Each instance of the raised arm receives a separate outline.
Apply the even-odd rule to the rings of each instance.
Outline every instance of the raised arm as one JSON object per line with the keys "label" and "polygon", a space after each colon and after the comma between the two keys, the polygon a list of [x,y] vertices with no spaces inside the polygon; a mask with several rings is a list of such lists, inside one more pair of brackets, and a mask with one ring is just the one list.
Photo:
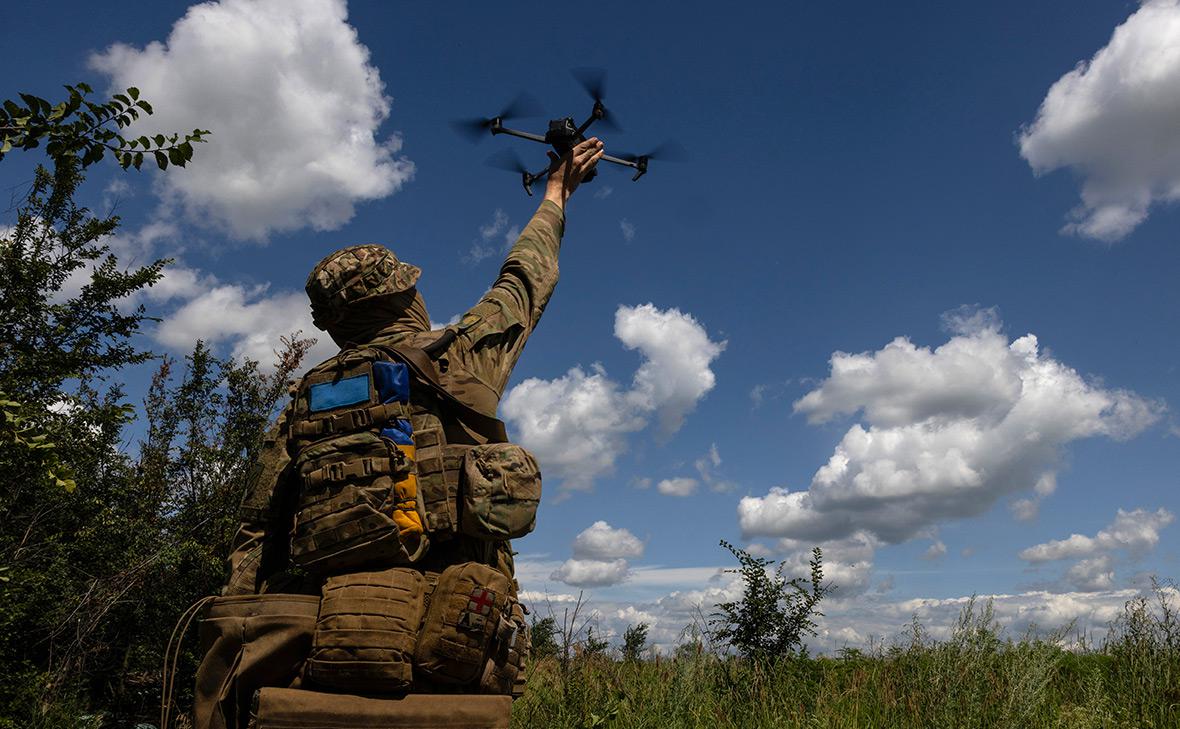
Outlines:
{"label": "raised arm", "polygon": [[502,394],[526,340],[538,323],[558,280],[558,256],[565,223],[565,207],[570,197],[603,154],[603,145],[596,137],[578,144],[562,159],[550,152],[551,168],[543,201],[507,256],[491,289],[458,323],[462,346],[452,348],[453,355],[498,396]]}

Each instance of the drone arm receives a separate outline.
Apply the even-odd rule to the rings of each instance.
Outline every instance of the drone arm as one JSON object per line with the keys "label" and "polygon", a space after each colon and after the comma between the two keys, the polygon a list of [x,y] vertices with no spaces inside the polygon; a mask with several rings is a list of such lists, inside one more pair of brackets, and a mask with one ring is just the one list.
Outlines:
{"label": "drone arm", "polygon": [[544,144],[548,144],[545,137],[538,135],[508,128],[501,125],[494,125],[491,130],[493,135],[500,134],[504,134]]}

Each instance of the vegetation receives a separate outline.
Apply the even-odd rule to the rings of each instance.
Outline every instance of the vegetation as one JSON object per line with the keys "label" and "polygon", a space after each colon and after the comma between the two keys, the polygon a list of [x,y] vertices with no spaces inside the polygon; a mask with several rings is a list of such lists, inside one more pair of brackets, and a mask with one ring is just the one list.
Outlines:
{"label": "vegetation", "polygon": [[[151,140],[125,140],[116,132],[151,107],[132,89],[99,106],[83,98],[90,90],[80,83],[58,106],[28,95],[0,104],[0,153],[43,146],[49,167],[38,167],[13,227],[0,231],[0,409],[0,467],[5,483],[0,499],[0,727],[79,727],[81,716],[90,715],[88,726],[124,726],[158,713],[160,669],[167,639],[179,615],[198,597],[215,592],[224,579],[223,563],[265,424],[308,342],[290,340],[274,371],[261,372],[257,363],[221,360],[200,342],[182,364],[160,358],[140,420],[114,377],[129,368],[148,364],[154,356],[140,347],[140,335],[149,318],[137,301],[142,291],[160,279],[166,260],[124,270],[105,242],[120,224],[117,218],[96,216],[75,201],[86,168],[111,152],[122,167],[138,167],[144,152],[183,166],[203,132]],[[191,691],[195,660],[191,647],[180,659],[180,701]]]}
{"label": "vegetation", "polygon": [[829,727],[1128,728],[1180,726],[1180,607],[1175,590],[1157,586],[1154,600],[1131,600],[1101,646],[1064,646],[1065,630],[1046,635],[1028,634],[1012,640],[995,621],[990,604],[968,603],[947,641],[934,641],[916,621],[905,638],[869,652],[846,650],[836,657],[808,657],[797,652],[777,660],[757,660],[707,648],[711,636],[686,635],[687,650],[676,650],[673,657],[642,661],[616,660],[604,655],[578,655],[565,667],[555,656],[532,661],[527,694],[514,706],[513,726],[524,727]]}

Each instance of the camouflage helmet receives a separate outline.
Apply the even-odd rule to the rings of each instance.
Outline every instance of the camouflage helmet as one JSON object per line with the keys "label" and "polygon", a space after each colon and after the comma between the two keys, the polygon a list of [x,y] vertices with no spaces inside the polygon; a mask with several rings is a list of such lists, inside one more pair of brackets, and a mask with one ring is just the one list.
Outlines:
{"label": "camouflage helmet", "polygon": [[420,268],[401,261],[386,247],[376,244],[364,244],[345,248],[328,255],[316,265],[308,277],[305,288],[311,303],[314,324],[322,329],[338,321],[347,307],[363,300],[399,293],[412,288],[420,276]]}

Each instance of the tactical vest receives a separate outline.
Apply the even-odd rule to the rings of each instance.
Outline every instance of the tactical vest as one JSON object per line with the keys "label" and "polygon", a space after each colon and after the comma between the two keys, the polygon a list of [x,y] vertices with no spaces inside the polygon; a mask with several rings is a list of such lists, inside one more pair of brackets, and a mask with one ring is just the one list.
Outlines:
{"label": "tactical vest", "polygon": [[486,411],[495,409],[495,394],[488,391],[480,409],[472,403],[481,399],[474,378],[460,378],[449,372],[440,373],[426,351],[392,338],[345,350],[308,371],[295,391],[287,445],[298,495],[291,544],[291,561],[318,575],[338,575],[367,565],[388,567],[419,564],[432,546],[460,535],[484,541],[501,541],[521,537],[533,530],[541,485],[538,463],[526,450],[508,442],[503,423]]}

